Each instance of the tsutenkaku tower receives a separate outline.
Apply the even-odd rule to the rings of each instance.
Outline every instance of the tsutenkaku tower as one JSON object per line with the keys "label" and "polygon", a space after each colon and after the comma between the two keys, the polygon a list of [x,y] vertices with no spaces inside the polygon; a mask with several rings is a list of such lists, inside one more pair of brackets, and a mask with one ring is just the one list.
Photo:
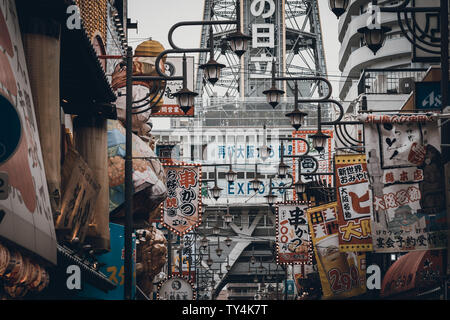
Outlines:
{"label": "tsutenkaku tower", "polygon": [[[263,97],[262,91],[270,87],[272,60],[276,61],[277,74],[287,76],[309,75],[326,76],[326,69],[318,4],[318,0],[240,0],[242,29],[244,33],[252,36],[247,53],[239,59],[230,49],[222,50],[227,47],[224,38],[235,30],[235,25],[214,25],[215,59],[229,67],[222,71],[223,75],[213,89],[209,83],[203,81],[203,70],[198,71],[195,90],[205,96],[212,96],[214,91],[216,96],[231,97]],[[229,20],[236,19],[235,0],[204,0],[203,20]],[[302,96],[312,96],[317,89],[313,84],[299,83]],[[288,97],[292,97],[293,82],[288,82],[278,83],[279,87],[285,91]],[[201,40],[201,46],[206,47],[209,35],[209,26],[203,26]],[[199,56],[199,64],[204,64],[210,58],[205,52]]]}

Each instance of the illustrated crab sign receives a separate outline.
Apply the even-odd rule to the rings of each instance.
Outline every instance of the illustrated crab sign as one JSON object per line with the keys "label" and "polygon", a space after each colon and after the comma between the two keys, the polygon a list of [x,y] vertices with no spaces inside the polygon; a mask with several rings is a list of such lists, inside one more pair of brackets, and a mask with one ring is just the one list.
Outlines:
{"label": "illustrated crab sign", "polygon": [[201,167],[196,164],[186,164],[164,164],[166,177],[167,197],[162,206],[162,216],[161,223],[171,231],[176,233],[181,236],[187,233],[197,226],[201,223]]}
{"label": "illustrated crab sign", "polygon": [[277,251],[277,262],[280,264],[311,264],[311,249],[310,238],[306,213],[308,206],[309,205],[297,202],[288,202],[277,205],[277,233],[276,237]]}

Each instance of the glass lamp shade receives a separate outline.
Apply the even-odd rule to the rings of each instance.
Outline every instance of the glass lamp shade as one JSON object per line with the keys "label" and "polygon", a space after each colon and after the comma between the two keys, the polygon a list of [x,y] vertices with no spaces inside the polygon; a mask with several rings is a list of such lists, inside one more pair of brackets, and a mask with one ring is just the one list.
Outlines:
{"label": "glass lamp shade", "polygon": [[220,257],[222,255],[223,249],[221,249],[220,247],[215,250],[217,256]]}
{"label": "glass lamp shade", "polygon": [[204,69],[204,73],[207,80],[213,85],[220,79],[221,70],[226,66],[217,62],[213,59],[210,59],[207,63],[199,66],[200,69]]}
{"label": "glass lamp shade", "polygon": [[230,42],[230,46],[233,52],[239,57],[241,57],[248,49],[248,41],[252,38],[249,36],[244,34],[239,31],[238,31],[231,34],[226,39]]}
{"label": "glass lamp shade", "polygon": [[228,213],[224,215],[223,218],[224,222],[228,224],[232,222],[233,220],[233,216],[230,214]]}
{"label": "glass lamp shade", "polygon": [[277,89],[279,88],[273,87],[269,89],[262,92],[265,94],[267,99],[267,102],[274,108],[278,105],[281,99],[281,94],[282,96],[285,92],[282,90]]}
{"label": "glass lamp shade", "polygon": [[220,196],[222,189],[223,188],[221,188],[216,185],[214,187],[210,189],[211,194],[213,198],[217,201],[220,197]]}
{"label": "glass lamp shade", "polygon": [[250,260],[251,264],[255,264],[256,262],[256,258],[253,256],[251,256]]}
{"label": "glass lamp shade", "polygon": [[306,184],[302,182],[300,180],[298,181],[294,184],[295,191],[297,194],[301,194],[305,192],[306,190]]}
{"label": "glass lamp shade", "polygon": [[199,94],[194,92],[193,92],[186,88],[183,88],[174,94],[177,100],[177,102],[181,109],[186,113],[194,106],[195,97]]}
{"label": "glass lamp shade", "polygon": [[237,177],[237,173],[230,169],[229,171],[225,173],[225,177],[228,182],[231,183],[235,181]]}
{"label": "glass lamp shade", "polygon": [[220,234],[220,228],[216,226],[212,229],[213,234],[216,235]]}
{"label": "glass lamp shade", "polygon": [[338,18],[343,14],[344,14],[347,9],[349,2],[349,0],[329,0],[329,5],[331,10]]}
{"label": "glass lamp shade", "polygon": [[386,38],[386,33],[392,30],[391,29],[391,28],[383,26],[379,27],[377,27],[371,28],[365,27],[358,29],[358,32],[364,35],[364,39],[369,49],[375,54],[377,53],[379,49],[383,46]]}
{"label": "glass lamp shade", "polygon": [[224,275],[224,274],[220,272],[221,273],[218,273],[219,278],[222,280]]}
{"label": "glass lamp shade", "polygon": [[228,263],[226,266],[226,270],[229,271],[231,270],[231,267]]}
{"label": "glass lamp shade", "polygon": [[200,240],[200,244],[203,248],[207,248],[209,240],[205,237],[207,236],[205,236]]}
{"label": "glass lamp shade", "polygon": [[224,241],[227,247],[230,247],[232,242],[232,238],[231,240],[228,236]]}
{"label": "glass lamp shade", "polygon": [[290,120],[292,127],[296,130],[298,130],[301,126],[304,121],[304,120],[307,115],[307,114],[297,109],[296,109],[290,113],[287,113],[286,116],[290,118]]}
{"label": "glass lamp shade", "polygon": [[250,181],[252,190],[256,192],[259,190],[261,183],[261,181],[257,179],[255,179]]}
{"label": "glass lamp shade", "polygon": [[264,145],[260,148],[258,148],[258,150],[260,154],[261,159],[264,161],[268,158],[272,149],[266,145]]}
{"label": "glass lamp shade", "polygon": [[278,175],[281,177],[285,177],[287,174],[290,167],[283,162],[282,161],[279,165],[278,170]]}
{"label": "glass lamp shade", "polygon": [[213,264],[213,260],[210,258],[209,257],[206,261],[206,264],[209,266],[207,267],[211,267]]}
{"label": "glass lamp shade", "polygon": [[311,136],[310,136],[312,139],[313,148],[317,150],[320,154],[326,147],[327,139],[331,137],[329,136],[324,134],[320,131],[318,131],[318,132]]}
{"label": "glass lamp shade", "polygon": [[277,196],[273,194],[269,193],[271,194],[266,195],[265,197],[267,200],[267,202],[271,207],[274,203],[275,205],[276,199],[277,201]]}

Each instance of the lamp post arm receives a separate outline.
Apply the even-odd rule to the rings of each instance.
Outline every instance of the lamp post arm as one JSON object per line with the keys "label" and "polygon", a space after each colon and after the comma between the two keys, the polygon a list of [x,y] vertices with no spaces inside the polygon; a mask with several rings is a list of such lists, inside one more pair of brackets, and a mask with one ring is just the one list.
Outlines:
{"label": "lamp post arm", "polygon": [[238,20],[219,20],[217,21],[184,21],[174,24],[170,29],[168,35],[168,41],[172,48],[179,50],[189,50],[187,49],[183,49],[175,45],[173,41],[173,34],[176,29],[182,26],[194,26],[215,25],[230,25],[234,24],[236,25],[238,24]]}
{"label": "lamp post arm", "polygon": [[321,81],[326,83],[328,87],[328,92],[327,96],[323,97],[320,99],[315,99],[311,101],[310,101],[311,99],[304,100],[299,98],[298,102],[320,102],[324,102],[330,98],[332,94],[332,86],[329,80],[323,77],[274,77],[275,80],[280,81],[287,81],[291,80],[298,81]]}

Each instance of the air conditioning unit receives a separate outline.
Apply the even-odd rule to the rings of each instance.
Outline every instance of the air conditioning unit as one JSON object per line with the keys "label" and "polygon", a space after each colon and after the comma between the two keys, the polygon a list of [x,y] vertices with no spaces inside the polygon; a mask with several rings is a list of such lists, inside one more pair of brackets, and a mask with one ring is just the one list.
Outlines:
{"label": "air conditioning unit", "polygon": [[411,93],[414,90],[415,80],[416,79],[409,77],[405,78],[400,78],[399,81],[399,90],[401,94],[407,94]]}

